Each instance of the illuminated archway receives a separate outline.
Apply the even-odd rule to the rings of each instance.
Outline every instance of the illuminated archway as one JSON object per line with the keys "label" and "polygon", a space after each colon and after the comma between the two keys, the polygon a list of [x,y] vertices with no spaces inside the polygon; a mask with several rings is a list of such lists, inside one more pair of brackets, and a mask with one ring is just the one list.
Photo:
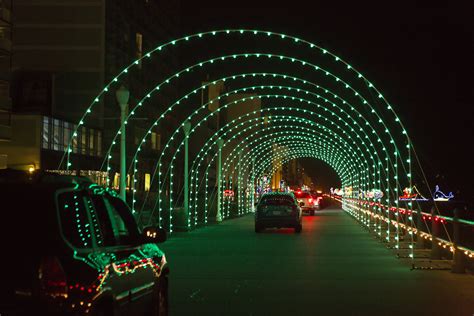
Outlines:
{"label": "illuminated archway", "polygon": [[[167,87],[191,81],[192,88],[166,106],[163,111],[151,119],[151,123],[136,147],[127,168],[131,179],[131,206],[139,219],[146,210],[152,214],[151,218],[173,231],[173,212],[177,199],[184,190],[189,194],[189,206],[187,210],[187,226],[191,228],[208,220],[208,201],[222,195],[226,183],[237,183],[239,188],[254,191],[256,179],[264,172],[272,173],[273,166],[300,157],[310,157],[324,161],[336,171],[344,187],[352,189],[352,193],[342,198],[342,207],[390,242],[392,228],[398,245],[401,223],[407,227],[414,227],[413,219],[398,212],[400,202],[398,197],[404,187],[412,188],[412,171],[414,164],[420,173],[421,167],[413,163],[414,150],[405,128],[391,106],[374,84],[347,62],[316,44],[285,34],[256,30],[232,29],[213,31],[186,36],[161,45],[131,63],[109,82],[88,107],[76,128],[83,126],[100,101],[118,86],[127,73],[145,68],[148,59],[158,59],[170,49],[186,49],[196,43],[218,42],[224,47],[227,39],[258,40],[258,49],[249,51],[224,52],[205,52],[180,70],[157,78],[153,88],[138,98],[138,102],[131,106],[126,122],[153,106],[153,100]],[[140,202],[136,200],[136,181],[144,146],[148,142],[153,130],[162,125],[168,115],[180,118],[158,156],[150,179],[156,190],[156,194],[144,193]],[[232,118],[203,141],[197,137],[207,124],[223,111],[241,107],[247,102],[256,100],[265,105]],[[191,141],[203,144],[197,154],[188,158],[191,162],[189,172],[190,184],[187,188],[174,182],[178,158],[185,143]],[[236,87],[196,107],[195,99],[204,89],[221,83]],[[223,147],[228,153],[219,172],[224,180],[209,189],[209,174]],[[102,162],[102,169],[109,174],[117,157],[113,150],[119,134],[117,129]],[[228,74],[225,70],[252,62],[263,68],[270,62],[272,67],[264,71],[234,72]],[[251,194],[243,196],[243,190],[238,190],[238,215],[252,211]],[[71,142],[78,136],[75,130],[60,167],[68,169],[74,165]],[[203,84],[195,71],[211,68],[218,79]],[[373,199],[359,193],[378,189],[384,193],[383,199]],[[185,136],[182,128],[187,122],[191,123],[189,135]],[[364,206],[366,201],[376,202],[367,214]],[[220,106],[209,113],[208,108],[215,101]],[[228,217],[228,207],[222,203],[224,218]],[[278,51],[283,48],[291,47],[291,53]],[[405,206],[411,210],[414,206],[410,200]],[[285,148],[275,153],[274,148]],[[216,149],[221,141],[221,150]],[[387,221],[375,220],[384,217]]]}

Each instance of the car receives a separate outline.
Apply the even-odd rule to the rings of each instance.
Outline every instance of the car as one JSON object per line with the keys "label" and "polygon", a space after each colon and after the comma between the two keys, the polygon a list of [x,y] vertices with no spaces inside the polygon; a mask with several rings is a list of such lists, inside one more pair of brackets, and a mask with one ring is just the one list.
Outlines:
{"label": "car", "polygon": [[274,192],[263,194],[262,196],[257,204],[255,215],[255,232],[259,233],[266,228],[274,227],[277,228],[294,228],[295,233],[300,233],[302,230],[302,213],[293,194],[284,192]]}
{"label": "car", "polygon": [[0,315],[168,315],[168,267],[165,255],[157,244],[166,240],[166,230],[151,226],[140,230],[128,205],[113,192],[90,182],[87,178],[44,173],[39,173],[31,177],[15,176],[13,181],[0,173],[0,196],[3,206],[0,228],[0,235],[3,242],[2,253]]}
{"label": "car", "polygon": [[313,200],[318,207],[317,210],[320,210],[326,207],[327,207],[327,200],[322,193],[316,192],[311,192],[311,194],[313,198]]}
{"label": "car", "polygon": [[315,215],[315,211],[319,210],[320,208],[320,204],[319,204],[321,200],[320,198],[308,192],[304,191],[299,191],[299,190],[294,192],[296,198],[298,203],[302,209],[303,213],[308,213],[313,216]]}

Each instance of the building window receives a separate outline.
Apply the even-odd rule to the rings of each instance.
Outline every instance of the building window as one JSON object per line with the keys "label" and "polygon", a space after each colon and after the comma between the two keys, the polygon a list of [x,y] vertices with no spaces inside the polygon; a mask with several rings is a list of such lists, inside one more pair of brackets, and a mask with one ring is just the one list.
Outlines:
{"label": "building window", "polygon": [[145,177],[144,188],[145,191],[150,191],[151,181],[151,175],[149,173],[145,173]]}
{"label": "building window", "polygon": [[42,148],[45,149],[49,149],[50,141],[50,121],[48,117],[43,117],[43,121],[42,140]]}
{"label": "building window", "polygon": [[159,150],[160,148],[160,134],[158,134],[154,132],[152,132],[151,135],[151,149],[154,150]]}
{"label": "building window", "polygon": [[81,152],[83,155],[87,154],[87,131],[86,127],[82,126],[81,129]]}
{"label": "building window", "polygon": [[63,139],[64,137],[63,146],[63,150],[66,151],[67,151],[69,145],[71,133],[71,123],[67,122],[63,122],[63,128],[64,126],[63,133]]}
{"label": "building window", "polygon": [[[136,33],[136,58],[138,59],[142,58],[142,49],[143,37],[141,33]],[[138,64],[138,68],[141,69],[142,65],[140,60]]]}
{"label": "building window", "polygon": [[143,138],[146,133],[146,130],[142,128],[136,127],[134,129],[134,143],[135,145],[139,145],[141,142]]}
{"label": "building window", "polygon": [[77,129],[77,125],[73,124],[73,126],[72,130],[75,131],[76,131],[76,137],[73,137],[72,142],[73,149],[73,153],[78,153],[79,149],[78,140],[80,136],[80,131],[81,130]]}
{"label": "building window", "polygon": [[58,151],[60,148],[60,139],[61,135],[60,128],[60,121],[57,119],[53,119],[53,149]]}
{"label": "building window", "polygon": [[102,136],[101,131],[97,131],[97,155],[100,156],[102,155],[101,147],[102,145]]}
{"label": "building window", "polygon": [[95,131],[91,129],[89,132],[89,155],[95,155],[95,151],[94,135]]}
{"label": "building window", "polygon": [[118,190],[119,188],[120,174],[118,173],[116,173],[114,174],[113,189]]}
{"label": "building window", "polygon": [[[78,153],[93,156],[101,156],[102,136],[101,131],[92,129],[82,126],[77,129],[77,125],[57,119],[47,117],[43,117],[42,126],[42,131],[41,148],[46,149],[67,152],[69,144],[73,153]],[[74,130],[76,133],[76,137],[73,137]]]}

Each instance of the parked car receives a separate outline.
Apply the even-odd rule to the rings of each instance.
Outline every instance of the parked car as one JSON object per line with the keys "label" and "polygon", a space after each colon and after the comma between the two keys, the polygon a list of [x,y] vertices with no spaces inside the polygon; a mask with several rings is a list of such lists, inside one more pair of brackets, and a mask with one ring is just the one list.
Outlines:
{"label": "parked car", "polygon": [[302,191],[295,191],[294,193],[297,200],[299,206],[300,206],[303,213],[307,213],[313,216],[315,215],[315,211],[319,210],[320,208],[320,204],[319,204],[321,200],[320,198],[308,192]]}
{"label": "parked car", "polygon": [[156,244],[166,240],[166,231],[156,227],[148,227],[140,231],[127,204],[113,193],[92,183],[85,178],[44,173],[30,178],[4,177],[0,172],[0,196],[2,203],[2,218],[0,226],[1,239],[3,243],[2,252],[0,311],[1,315],[167,315],[168,309],[168,268],[165,255]]}
{"label": "parked car", "polygon": [[255,232],[259,233],[266,228],[273,227],[280,228],[287,227],[294,228],[296,233],[300,233],[302,230],[302,221],[301,210],[297,203],[293,194],[284,192],[275,192],[271,193],[267,193],[262,196],[258,202],[255,214]]}

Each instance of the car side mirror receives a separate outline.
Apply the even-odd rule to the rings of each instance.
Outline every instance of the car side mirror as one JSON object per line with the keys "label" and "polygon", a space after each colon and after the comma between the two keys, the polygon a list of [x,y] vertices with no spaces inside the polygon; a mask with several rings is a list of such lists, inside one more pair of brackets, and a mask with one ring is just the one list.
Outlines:
{"label": "car side mirror", "polygon": [[163,228],[150,226],[144,228],[142,233],[143,241],[146,243],[160,243],[165,242],[167,238],[167,234],[165,230]]}
{"label": "car side mirror", "polygon": [[300,202],[299,204],[300,206],[304,206],[304,202]]}

